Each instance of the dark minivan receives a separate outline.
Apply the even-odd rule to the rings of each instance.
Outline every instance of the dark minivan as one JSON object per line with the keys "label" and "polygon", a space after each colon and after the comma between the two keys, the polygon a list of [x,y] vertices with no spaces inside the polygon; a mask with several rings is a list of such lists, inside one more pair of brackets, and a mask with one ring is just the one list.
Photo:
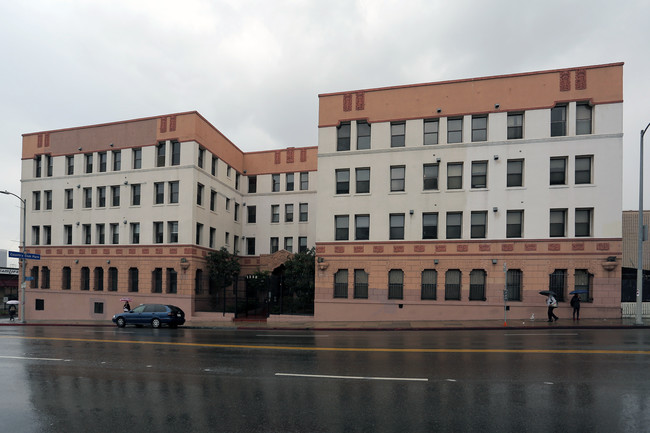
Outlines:
{"label": "dark minivan", "polygon": [[137,307],[127,312],[120,313],[113,316],[112,321],[119,327],[123,327],[128,324],[137,326],[150,325],[154,328],[158,328],[163,324],[168,326],[174,328],[185,323],[185,314],[180,308],[172,305],[154,304],[142,304]]}

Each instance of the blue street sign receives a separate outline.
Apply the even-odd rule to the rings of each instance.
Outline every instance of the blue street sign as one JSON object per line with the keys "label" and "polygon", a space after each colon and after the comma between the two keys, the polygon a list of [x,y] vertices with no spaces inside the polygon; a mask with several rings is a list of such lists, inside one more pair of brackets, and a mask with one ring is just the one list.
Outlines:
{"label": "blue street sign", "polygon": [[40,260],[40,254],[26,253],[11,251],[9,251],[7,255],[11,258],[15,258],[33,260]]}
{"label": "blue street sign", "polygon": [[9,251],[8,254],[9,257],[12,258],[20,258],[20,259],[24,258],[24,254],[21,252]]}
{"label": "blue street sign", "polygon": [[40,260],[40,254],[26,253],[24,255],[26,259],[31,260]]}

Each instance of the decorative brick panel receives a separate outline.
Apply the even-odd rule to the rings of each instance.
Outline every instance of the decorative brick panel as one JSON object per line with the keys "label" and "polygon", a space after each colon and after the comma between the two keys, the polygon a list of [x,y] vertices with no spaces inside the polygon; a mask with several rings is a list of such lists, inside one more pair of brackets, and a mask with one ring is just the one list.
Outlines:
{"label": "decorative brick panel", "polygon": [[560,91],[569,91],[571,90],[570,71],[564,71],[560,72]]}
{"label": "decorative brick panel", "polygon": [[84,248],[80,248],[82,249],[79,249],[79,254],[81,255],[85,255],[86,251]]}
{"label": "decorative brick panel", "polygon": [[56,252],[57,255],[62,255],[63,253],[62,249],[57,249]]}
{"label": "decorative brick panel", "polygon": [[556,243],[552,243],[548,245],[548,250],[551,251],[560,251],[561,247],[560,244]]}
{"label": "decorative brick panel", "polygon": [[51,249],[46,249],[45,252],[46,255],[51,255]]}
{"label": "decorative brick panel", "polygon": [[587,88],[587,81],[586,70],[584,69],[580,69],[576,71],[575,80],[575,86],[576,90],[586,90]]}
{"label": "decorative brick panel", "polygon": [[136,253],[136,249],[132,248],[131,247],[128,251],[129,254],[135,255]]}
{"label": "decorative brick panel", "polygon": [[393,252],[396,253],[403,253],[404,251],[404,246],[402,245],[394,245],[393,248]]}
{"label": "decorative brick panel", "polygon": [[468,250],[468,245],[457,245],[457,249],[456,247],[457,252],[467,252]]}
{"label": "decorative brick panel", "polygon": [[293,148],[288,148],[286,151],[286,156],[287,154],[286,160],[287,158],[287,163],[294,163],[294,153],[295,149]]}
{"label": "decorative brick panel", "polygon": [[316,246],[316,252],[317,254],[321,254],[325,253],[326,249],[326,248],[322,246],[318,246],[317,248]]}
{"label": "decorative brick panel", "polygon": [[110,253],[110,249],[103,249],[102,254],[107,255],[111,254]]}
{"label": "decorative brick panel", "polygon": [[354,253],[363,253],[364,251],[364,246],[354,246]]}
{"label": "decorative brick panel", "polygon": [[144,255],[148,255],[149,253],[149,249],[147,248],[143,248],[142,250],[142,254]]}
{"label": "decorative brick panel", "polygon": [[575,251],[583,251],[584,249],[584,243],[580,242],[575,242],[577,243],[572,243],[572,250]]}
{"label": "decorative brick panel", "polygon": [[184,254],[189,255],[193,254],[194,252],[193,248],[185,248],[184,250]]}
{"label": "decorative brick panel", "polygon": [[119,248],[121,249],[116,249],[115,254],[118,255],[122,255],[123,253],[123,249]]}
{"label": "decorative brick panel", "polygon": [[170,123],[169,128],[170,132],[176,131],[176,116],[174,115],[170,117]]}
{"label": "decorative brick panel", "polygon": [[535,244],[525,244],[525,251],[537,251],[537,245]]}
{"label": "decorative brick panel", "polygon": [[363,92],[358,92],[356,95],[356,110],[360,111],[365,109],[365,93]]}
{"label": "decorative brick panel", "polygon": [[247,265],[251,264],[251,259],[246,258],[245,260],[244,258],[244,264]]}
{"label": "decorative brick panel", "polygon": [[436,245],[435,250],[437,252],[446,252],[446,245]]}
{"label": "decorative brick panel", "polygon": [[167,118],[165,117],[161,117],[160,120],[160,133],[164,133],[167,132]]}
{"label": "decorative brick panel", "polygon": [[44,138],[44,147],[49,147],[50,145],[50,135],[49,133],[45,133]]}
{"label": "decorative brick panel", "polygon": [[37,137],[37,147],[39,148],[43,147],[43,134],[38,134]]}
{"label": "decorative brick panel", "polygon": [[300,161],[302,162],[306,162],[307,158],[307,150],[305,149],[301,149],[300,154]]}
{"label": "decorative brick panel", "polygon": [[414,248],[414,252],[418,253],[422,253],[425,252],[425,246],[423,245],[415,245]]}
{"label": "decorative brick panel", "polygon": [[384,247],[382,246],[374,246],[373,249],[373,253],[383,253],[384,251]]}
{"label": "decorative brick panel", "polygon": [[343,110],[344,112],[348,112],[352,110],[352,94],[345,94],[343,97]]}
{"label": "decorative brick panel", "polygon": [[177,254],[177,248],[171,248],[169,252],[171,254]]}
{"label": "decorative brick panel", "polygon": [[91,249],[90,254],[97,254],[97,251],[99,250],[95,249]]}
{"label": "decorative brick panel", "polygon": [[608,251],[610,248],[610,244],[607,242],[600,242],[602,243],[597,243],[596,249],[599,251]]}
{"label": "decorative brick panel", "polygon": [[501,251],[514,251],[514,244],[502,244],[501,247]]}
{"label": "decorative brick panel", "polygon": [[155,254],[160,255],[164,254],[163,253],[163,249],[161,248],[156,248],[155,250]]}
{"label": "decorative brick panel", "polygon": [[343,253],[345,252],[345,248],[342,246],[335,246],[335,253]]}
{"label": "decorative brick panel", "polygon": [[491,251],[491,245],[489,244],[480,244],[479,247],[479,251],[485,252],[487,251]]}
{"label": "decorative brick panel", "polygon": [[67,252],[67,254],[72,255],[74,254],[75,250],[73,249],[68,249]]}
{"label": "decorative brick panel", "polygon": [[275,158],[274,163],[276,164],[280,164],[281,162],[281,151],[275,151]]}

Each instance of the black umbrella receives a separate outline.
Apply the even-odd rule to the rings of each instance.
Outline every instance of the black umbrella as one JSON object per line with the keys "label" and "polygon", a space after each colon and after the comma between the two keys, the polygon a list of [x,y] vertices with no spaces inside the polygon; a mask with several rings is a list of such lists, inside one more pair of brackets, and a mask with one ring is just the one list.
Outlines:
{"label": "black umbrella", "polygon": [[579,289],[569,292],[570,295],[577,294],[588,294],[589,292],[589,290],[587,289]]}
{"label": "black umbrella", "polygon": [[545,296],[551,295],[555,296],[557,294],[553,291],[547,290],[543,290],[538,293]]}

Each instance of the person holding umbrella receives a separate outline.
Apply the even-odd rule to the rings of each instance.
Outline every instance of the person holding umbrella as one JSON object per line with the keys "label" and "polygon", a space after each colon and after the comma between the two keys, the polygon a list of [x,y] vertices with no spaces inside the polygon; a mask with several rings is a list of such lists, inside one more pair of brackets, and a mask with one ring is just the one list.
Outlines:
{"label": "person holding umbrella", "polygon": [[553,322],[553,320],[557,321],[559,318],[554,314],[554,310],[557,306],[557,302],[554,296],[553,292],[549,292],[548,295],[546,302],[548,307],[548,312],[547,310],[548,318],[548,322]]}

